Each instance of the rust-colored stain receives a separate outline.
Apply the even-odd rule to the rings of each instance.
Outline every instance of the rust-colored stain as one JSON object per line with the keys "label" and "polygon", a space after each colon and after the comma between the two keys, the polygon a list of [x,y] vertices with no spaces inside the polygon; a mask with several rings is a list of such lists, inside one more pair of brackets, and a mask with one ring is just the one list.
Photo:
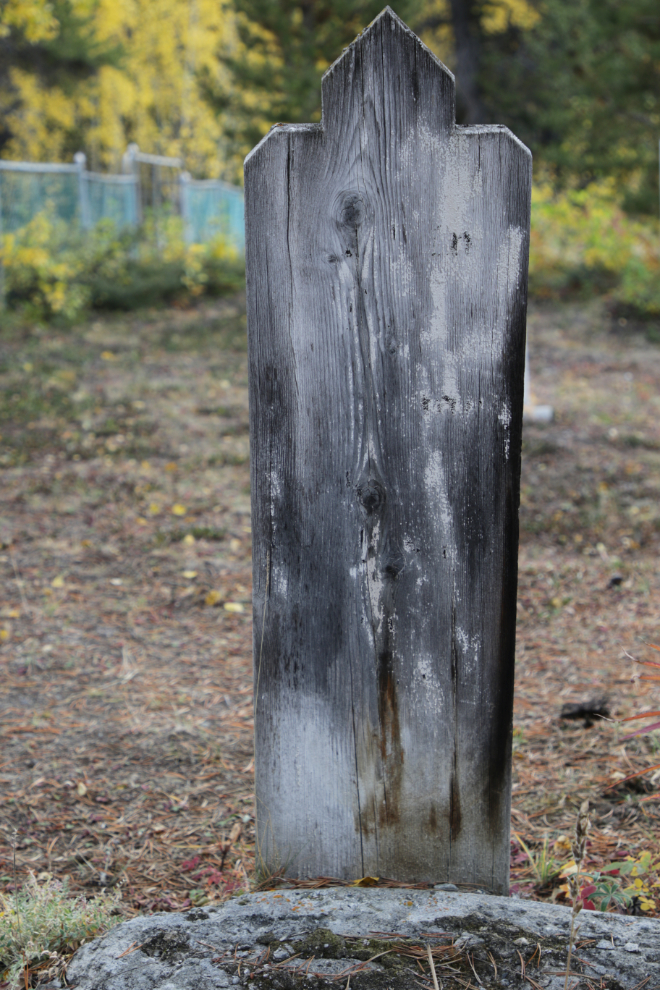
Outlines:
{"label": "rust-colored stain", "polygon": [[449,809],[449,821],[450,841],[455,842],[461,832],[461,811],[460,794],[458,780],[458,754],[459,710],[458,706],[459,700],[459,660],[460,654],[456,640],[456,607],[452,603],[452,638],[451,661],[451,673],[453,693],[453,731],[454,735],[453,744],[453,765],[450,780]]}
{"label": "rust-colored stain", "polygon": [[398,821],[400,814],[400,797],[403,773],[404,754],[401,744],[396,682],[393,672],[393,658],[390,650],[380,653],[378,660],[378,701],[380,736],[380,751],[382,763],[383,780],[389,783],[384,792],[384,797],[379,810],[379,822],[381,826],[390,825]]}

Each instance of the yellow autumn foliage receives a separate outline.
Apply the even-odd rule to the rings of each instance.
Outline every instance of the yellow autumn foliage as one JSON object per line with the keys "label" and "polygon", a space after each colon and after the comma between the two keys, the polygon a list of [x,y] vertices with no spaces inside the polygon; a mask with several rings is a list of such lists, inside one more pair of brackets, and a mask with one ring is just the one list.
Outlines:
{"label": "yellow autumn foliage", "polygon": [[[147,223],[142,236],[117,231],[109,221],[102,221],[89,234],[73,231],[66,222],[42,211],[20,230],[0,235],[0,266],[4,299],[9,308],[23,310],[29,318],[70,323],[84,317],[90,307],[108,305],[107,290],[111,286],[114,297],[124,296],[135,300],[126,307],[145,305],[144,291],[153,292],[149,287],[157,279],[162,298],[193,298],[206,294],[217,295],[240,286],[243,276],[242,261],[236,248],[219,236],[203,245],[185,245],[179,219],[174,217],[160,227],[160,239],[155,238]],[[174,515],[185,515],[186,507],[176,503],[171,510]],[[102,360],[112,361],[117,358],[110,350],[101,353]],[[151,515],[160,512],[161,507],[153,502],[147,510]]]}
{"label": "yellow autumn foliage", "polygon": [[0,37],[8,35],[11,27],[22,29],[28,42],[37,42],[54,37],[58,29],[58,23],[53,14],[52,4],[46,0],[5,0],[0,7]]}
{"label": "yellow autumn foliage", "polygon": [[526,30],[534,26],[540,18],[539,12],[526,0],[492,0],[486,7],[483,15],[482,24],[485,31],[493,34],[505,31],[510,26]]}
{"label": "yellow autumn foliage", "polygon": [[[229,0],[71,0],[72,15],[91,19],[93,42],[119,47],[124,54],[118,65],[102,65],[95,74],[65,86],[46,85],[40,77],[16,66],[10,70],[10,91],[0,93],[0,113],[13,138],[3,149],[3,158],[33,161],[68,161],[75,150],[86,150],[91,169],[120,171],[122,154],[130,142],[136,142],[143,151],[181,157],[194,176],[240,179],[240,162],[231,159],[222,139],[222,121],[204,100],[197,83],[198,74],[207,70],[222,87],[231,85],[217,57],[218,51],[238,46],[235,17]],[[0,36],[13,28],[20,29],[30,43],[56,37],[59,26],[50,0],[4,0],[0,5]],[[483,14],[483,27],[490,32],[504,31],[509,24],[527,29],[539,16],[527,0],[491,0]],[[447,28],[434,33],[434,47],[451,60],[451,31]],[[448,14],[448,0],[428,0],[424,16]],[[254,118],[264,112],[255,93]],[[271,123],[264,118],[264,133]]]}
{"label": "yellow autumn foliage", "polygon": [[[484,7],[481,20],[483,30],[489,34],[501,33],[512,27],[526,30],[534,26],[540,18],[538,10],[527,0],[491,0]],[[423,32],[422,39],[449,65],[453,60],[453,36],[450,24],[451,14],[449,0],[427,0],[422,9],[421,20],[424,21],[435,17],[446,22],[434,29]]]}
{"label": "yellow autumn foliage", "polygon": [[[11,92],[0,93],[0,112],[4,111],[5,123],[13,136],[2,157],[20,160],[61,161],[71,157],[73,136],[84,133],[89,164],[92,169],[118,171],[128,142],[136,142],[144,151],[182,157],[191,173],[214,178],[226,173],[226,156],[223,152],[221,122],[201,97],[195,74],[207,67],[216,79],[221,73],[216,55],[219,46],[232,43],[234,24],[227,0],[94,0],[72,0],[73,14],[93,17],[94,41],[121,47],[124,54],[118,65],[103,65],[94,75],[63,88],[45,85],[37,76],[15,67],[10,70]],[[53,22],[49,4],[41,0],[7,0],[0,25],[22,27],[30,40],[52,36]]]}
{"label": "yellow autumn foliage", "polygon": [[530,289],[533,294],[551,298],[581,286],[610,289],[617,303],[652,316],[660,316],[660,253],[656,220],[637,220],[626,215],[619,204],[618,190],[614,179],[607,179],[579,190],[555,191],[549,183],[538,183],[533,187],[530,256]]}

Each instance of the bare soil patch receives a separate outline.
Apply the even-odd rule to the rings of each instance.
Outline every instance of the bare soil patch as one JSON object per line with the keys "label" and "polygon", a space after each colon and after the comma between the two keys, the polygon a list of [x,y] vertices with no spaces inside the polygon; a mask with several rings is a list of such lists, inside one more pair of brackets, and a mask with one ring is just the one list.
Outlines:
{"label": "bare soil patch", "polygon": [[[30,871],[70,878],[71,888],[92,893],[121,883],[126,912],[185,909],[245,890],[254,874],[248,430],[244,303],[239,296],[187,311],[164,310],[100,320],[70,331],[36,330],[0,342],[0,525],[2,721],[0,883],[9,890]],[[660,810],[652,775],[606,790],[625,775],[660,762],[658,735],[621,742],[626,730],[601,719],[562,720],[562,705],[604,700],[613,718],[658,706],[659,690],[623,653],[654,659],[648,644],[660,641],[660,424],[660,347],[611,323],[600,304],[532,309],[529,324],[536,400],[554,405],[557,419],[549,427],[526,426],[524,436],[512,830],[513,888],[524,896],[563,899],[556,868],[539,867],[544,843],[556,864],[569,856],[559,837],[572,833],[577,805],[587,795],[595,808],[588,865],[594,867],[648,850],[659,856]]]}

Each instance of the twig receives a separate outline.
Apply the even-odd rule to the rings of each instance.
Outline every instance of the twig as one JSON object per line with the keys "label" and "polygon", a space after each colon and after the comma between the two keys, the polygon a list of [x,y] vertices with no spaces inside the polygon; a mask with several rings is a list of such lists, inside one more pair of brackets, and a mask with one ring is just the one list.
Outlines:
{"label": "twig", "polygon": [[466,956],[479,985],[483,987],[483,984],[474,966],[473,960],[466,951]]}
{"label": "twig", "polygon": [[580,887],[579,883],[580,871],[586,850],[586,841],[590,824],[589,813],[589,803],[586,799],[580,807],[578,818],[576,825],[575,839],[571,845],[576,866],[576,874],[568,878],[573,903],[571,917],[571,922],[564,989],[567,990],[575,935],[576,934],[575,921],[582,907],[579,898]]}
{"label": "twig", "polygon": [[130,944],[128,948],[117,957],[115,958],[119,959],[140,949],[142,945],[134,941]]}
{"label": "twig", "polygon": [[427,954],[432,977],[435,990],[439,990],[439,987],[435,967],[432,953],[430,944],[427,944]]}

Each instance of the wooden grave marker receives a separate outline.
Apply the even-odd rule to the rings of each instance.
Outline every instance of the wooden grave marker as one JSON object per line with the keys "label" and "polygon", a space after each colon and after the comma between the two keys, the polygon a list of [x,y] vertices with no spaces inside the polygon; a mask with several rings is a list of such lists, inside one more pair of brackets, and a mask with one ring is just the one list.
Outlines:
{"label": "wooden grave marker", "polygon": [[295,876],[382,877],[475,884],[499,894],[508,891],[511,739],[516,600],[519,486],[531,173],[530,152],[504,126],[455,126],[454,77],[388,7],[324,74],[322,123],[275,126],[245,160],[253,558],[257,856],[267,868]]}

